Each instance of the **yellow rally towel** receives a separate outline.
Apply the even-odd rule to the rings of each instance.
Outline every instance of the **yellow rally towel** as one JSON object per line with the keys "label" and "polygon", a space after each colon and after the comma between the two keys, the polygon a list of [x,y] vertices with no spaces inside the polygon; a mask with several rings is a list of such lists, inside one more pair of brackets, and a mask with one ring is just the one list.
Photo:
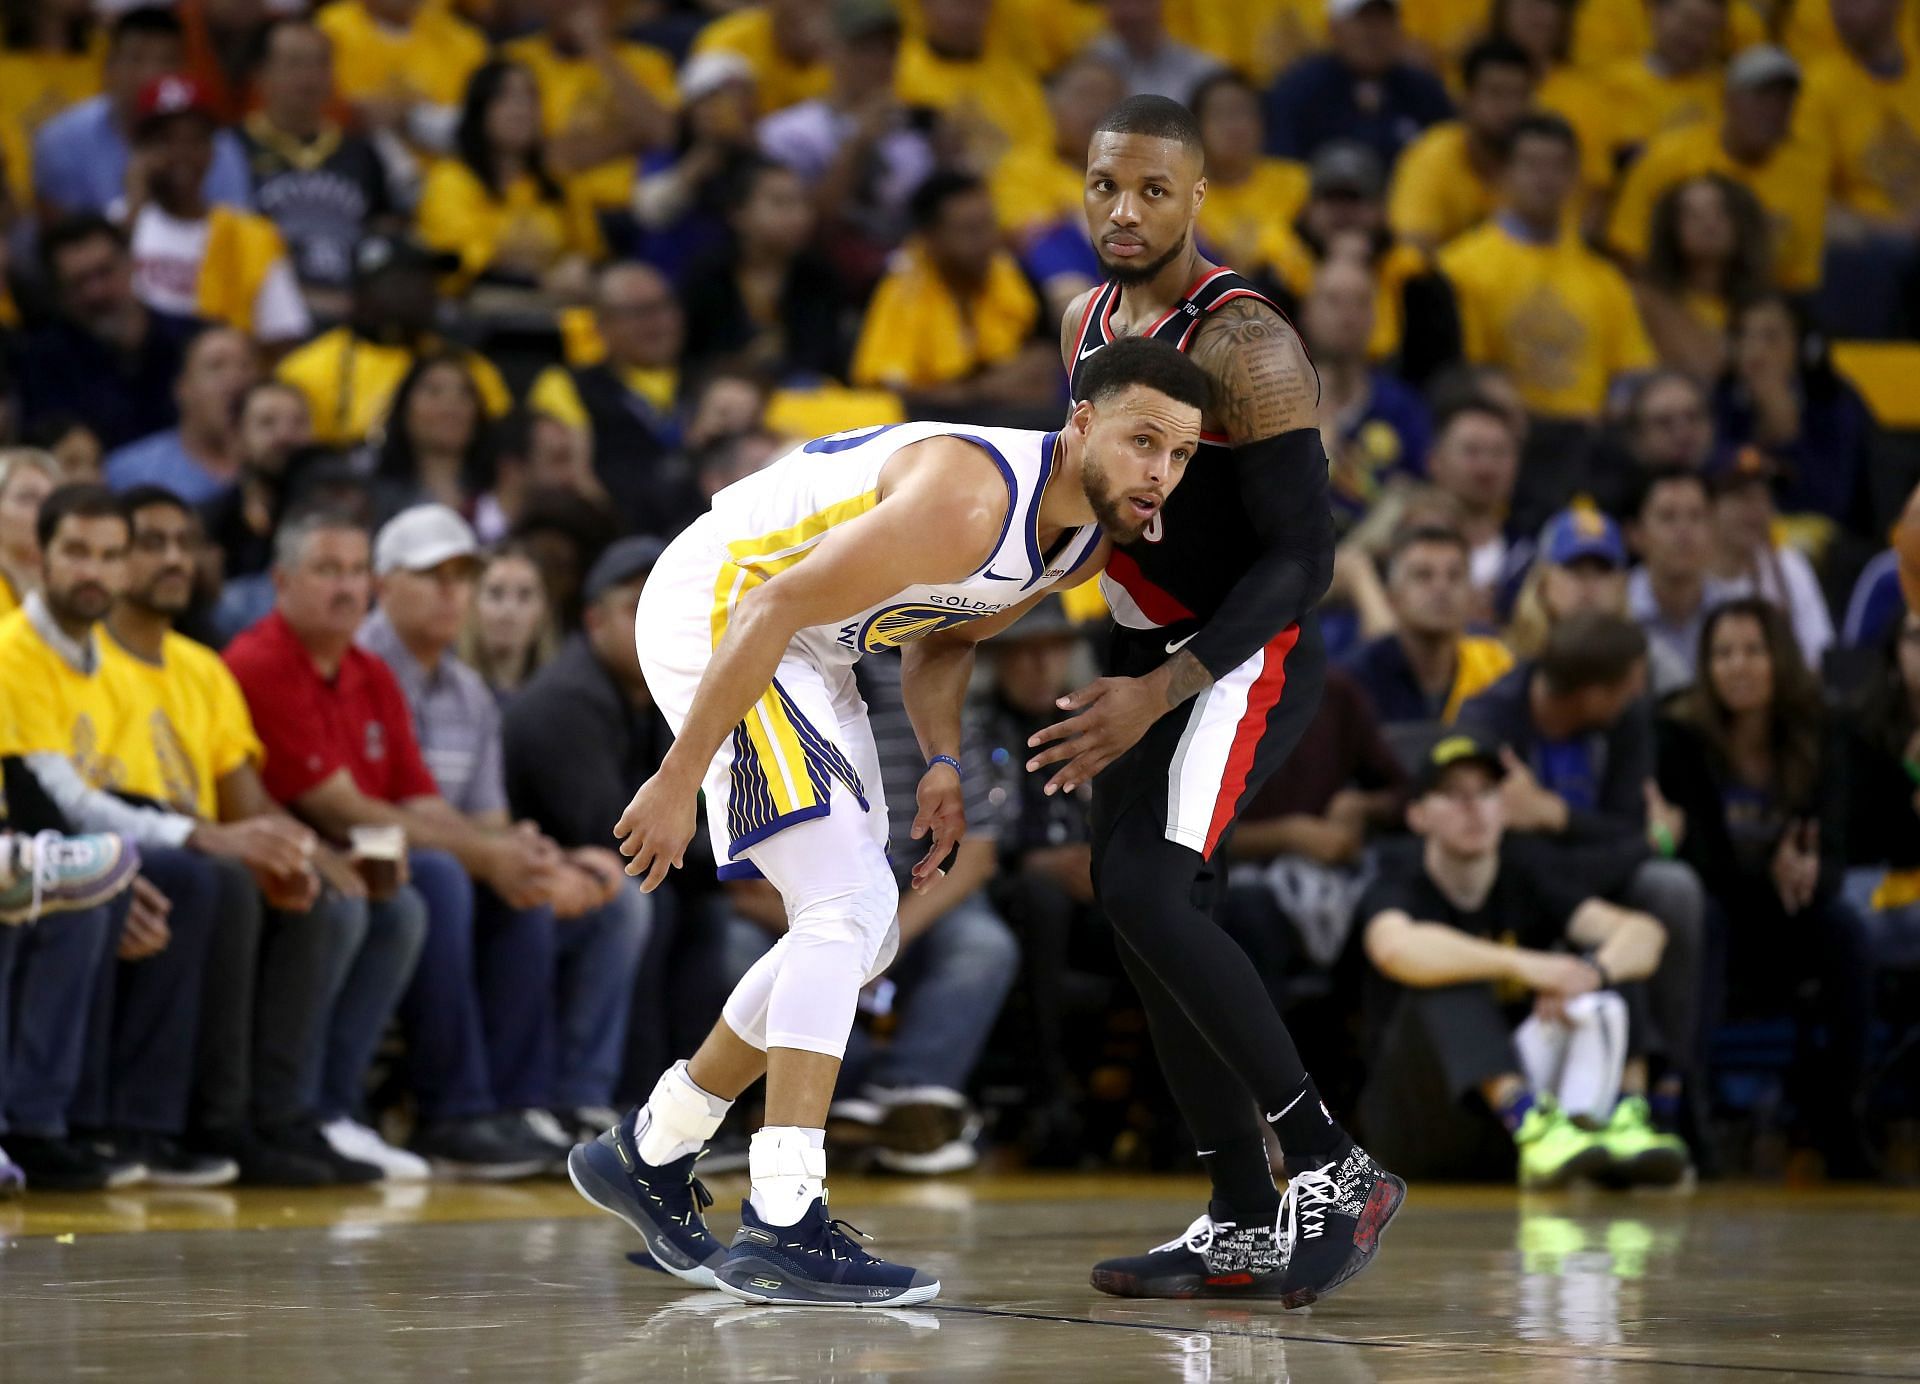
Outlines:
{"label": "yellow rally towel", "polygon": [[224,323],[244,332],[252,333],[254,307],[261,287],[271,267],[287,253],[278,229],[266,218],[218,204],[209,213],[209,232],[197,288],[199,315],[207,321]]}
{"label": "yellow rally towel", "polygon": [[1871,907],[1878,912],[1904,907],[1920,901],[1920,870],[1890,871],[1885,875],[1871,898]]}

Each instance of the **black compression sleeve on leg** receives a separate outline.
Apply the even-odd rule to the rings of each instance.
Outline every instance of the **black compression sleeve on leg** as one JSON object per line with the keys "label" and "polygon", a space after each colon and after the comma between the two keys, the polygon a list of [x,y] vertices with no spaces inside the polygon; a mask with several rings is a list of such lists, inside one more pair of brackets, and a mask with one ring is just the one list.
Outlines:
{"label": "black compression sleeve on leg", "polygon": [[1302,428],[1233,448],[1243,504],[1262,547],[1250,566],[1186,648],[1216,679],[1241,664],[1311,609],[1327,591],[1332,579],[1335,544],[1328,494],[1328,460],[1317,428]]}

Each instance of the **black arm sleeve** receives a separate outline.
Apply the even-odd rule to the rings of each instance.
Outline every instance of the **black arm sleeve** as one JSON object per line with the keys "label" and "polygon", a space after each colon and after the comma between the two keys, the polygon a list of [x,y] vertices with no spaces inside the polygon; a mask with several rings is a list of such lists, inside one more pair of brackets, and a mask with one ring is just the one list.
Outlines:
{"label": "black arm sleeve", "polygon": [[1191,640],[1188,649],[1215,679],[1235,668],[1314,607],[1328,589],[1333,573],[1335,538],[1328,496],[1328,460],[1317,428],[1301,428],[1233,448],[1243,504],[1262,548],[1218,609]]}

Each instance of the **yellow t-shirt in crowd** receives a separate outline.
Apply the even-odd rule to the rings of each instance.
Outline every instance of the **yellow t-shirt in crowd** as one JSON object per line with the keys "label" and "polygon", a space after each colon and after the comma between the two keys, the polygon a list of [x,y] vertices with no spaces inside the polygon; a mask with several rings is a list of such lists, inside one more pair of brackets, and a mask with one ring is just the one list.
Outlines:
{"label": "yellow t-shirt in crowd", "polygon": [[1684,78],[1667,77],[1655,71],[1644,57],[1607,67],[1599,76],[1610,116],[1603,130],[1610,160],[1617,168],[1644,148],[1651,140],[1667,131],[1702,122],[1717,128],[1723,105],[1723,75],[1716,66]]}
{"label": "yellow t-shirt in crowd", "polygon": [[[1575,11],[1572,58],[1578,67],[1596,70],[1646,54],[1653,46],[1653,35],[1647,0],[1581,0]],[[1769,41],[1766,20],[1750,0],[1730,0],[1726,36],[1726,53],[1730,55],[1752,45]],[[1811,0],[1825,7],[1826,0]]]}
{"label": "yellow t-shirt in crowd", "polygon": [[104,30],[97,32],[85,52],[78,53],[0,50],[0,160],[4,160],[7,186],[17,208],[31,208],[34,203],[32,188],[32,141],[40,123],[70,106],[100,93],[105,41]]}
{"label": "yellow t-shirt in crowd", "polygon": [[[535,380],[528,392],[526,401],[528,409],[552,417],[572,427],[590,429],[591,421],[572,374],[565,366],[548,366]],[[634,395],[643,400],[657,413],[670,414],[674,406],[679,386],[679,372],[671,367],[654,369],[625,368],[618,372],[622,384]]]}
{"label": "yellow t-shirt in crowd", "polygon": [[1449,120],[1429,129],[1402,153],[1395,169],[1389,191],[1387,207],[1388,225],[1397,235],[1438,247],[1485,220],[1498,205],[1498,189],[1484,180],[1469,158],[1469,135],[1464,123]]}
{"label": "yellow t-shirt in crowd", "polygon": [[1879,78],[1847,54],[1822,59],[1809,71],[1796,113],[1801,133],[1826,147],[1832,160],[1832,196],[1846,208],[1872,217],[1920,212],[1920,66],[1910,56],[1898,77]]}
{"label": "yellow t-shirt in crowd", "polygon": [[[307,397],[317,444],[336,447],[363,441],[384,417],[390,400],[415,360],[414,352],[404,346],[380,344],[357,336],[345,326],[321,335],[283,358],[275,376],[299,389]],[[470,374],[490,417],[502,417],[512,406],[512,397],[497,369],[484,356],[463,353]]]}
{"label": "yellow t-shirt in crowd", "polygon": [[[1036,74],[1049,74],[1080,50],[1105,25],[1101,6],[1078,0],[984,0],[993,7],[987,26],[984,50],[986,59],[1011,63]],[[918,0],[900,0],[898,8],[907,35],[911,40],[924,32]]]}
{"label": "yellow t-shirt in crowd", "polygon": [[[1368,347],[1369,358],[1376,361],[1388,360],[1401,349],[1405,327],[1404,293],[1408,280],[1431,271],[1432,263],[1426,252],[1407,242],[1396,242],[1372,266],[1375,281],[1374,324]],[[1269,228],[1255,261],[1271,269],[1297,300],[1303,300],[1310,290],[1320,260],[1290,224]]]}
{"label": "yellow t-shirt in crowd", "polygon": [[[1834,25],[1829,0],[1781,0],[1785,15],[1778,27],[1779,41],[1809,73],[1814,64],[1828,58],[1844,56],[1847,51]],[[1920,51],[1920,6],[1908,4],[1904,8],[1901,41],[1909,54]]]}
{"label": "yellow t-shirt in crowd", "polygon": [[831,72],[824,60],[799,65],[783,54],[776,43],[772,15],[761,5],[751,5],[711,21],[698,33],[691,48],[694,55],[723,50],[742,57],[754,72],[759,111],[764,115],[806,100],[825,96],[831,87]]}
{"label": "yellow t-shirt in crowd", "polygon": [[982,290],[967,302],[960,302],[932,267],[921,247],[910,242],[877,288],[867,312],[851,368],[851,382],[857,386],[907,391],[965,379],[984,367],[1012,357],[1034,335],[1041,304],[1011,254],[996,252]]}
{"label": "yellow t-shirt in crowd", "polygon": [[1052,148],[1023,145],[1009,149],[988,174],[988,184],[999,223],[1003,229],[1017,235],[1083,216],[1085,176],[1083,166],[1061,158]]}
{"label": "yellow t-shirt in crowd", "polygon": [[1463,635],[1456,644],[1456,673],[1441,714],[1442,722],[1451,726],[1465,701],[1485,690],[1511,671],[1515,661],[1512,653],[1500,639],[1487,636]]}
{"label": "yellow t-shirt in crowd", "polygon": [[118,757],[128,771],[122,789],[166,804],[176,811],[212,821],[220,818],[218,783],[242,766],[260,767],[265,755],[239,684],[219,656],[203,645],[173,632],[164,637],[160,665],[152,664],[122,647],[105,631],[95,631],[102,654],[102,675],[120,705]]}
{"label": "yellow t-shirt in crowd", "polygon": [[1535,103],[1541,110],[1560,115],[1573,128],[1580,144],[1583,182],[1591,189],[1605,189],[1613,183],[1616,167],[1611,146],[1612,113],[1610,88],[1596,75],[1567,65],[1551,69],[1536,88]]}
{"label": "yellow t-shirt in crowd", "polygon": [[1013,146],[1027,145],[1050,153],[1055,145],[1051,115],[1038,81],[1027,67],[990,56],[974,61],[953,61],[939,57],[922,41],[910,38],[902,43],[895,79],[895,94],[904,105],[928,107],[943,112],[959,127],[968,151],[980,167],[991,167]]}
{"label": "yellow t-shirt in crowd", "polygon": [[127,784],[128,768],[116,752],[123,746],[122,707],[105,675],[105,662],[92,676],[77,671],[42,638],[21,609],[0,619],[0,756],[58,753],[67,756],[90,787],[121,790]]}
{"label": "yellow t-shirt in crowd", "polygon": [[543,269],[574,253],[596,261],[606,253],[593,208],[569,189],[558,202],[548,198],[530,175],[520,176],[497,197],[462,161],[450,158],[438,161],[427,175],[417,213],[420,238],[429,247],[460,255],[460,278],[467,282],[491,268],[505,245],[529,246]]}
{"label": "yellow t-shirt in crowd", "polygon": [[1812,289],[1819,281],[1824,245],[1828,158],[1826,148],[1797,132],[1767,161],[1757,166],[1738,163],[1723,150],[1718,125],[1695,125],[1671,131],[1654,139],[1624,179],[1609,222],[1608,241],[1612,248],[1632,261],[1642,260],[1647,250],[1652,209],[1666,190],[1694,176],[1718,172],[1748,187],[1766,210],[1773,227],[1773,263],[1777,284],[1791,292]]}
{"label": "yellow t-shirt in crowd", "polygon": [[1201,240],[1214,251],[1214,260],[1248,270],[1258,264],[1261,242],[1269,225],[1292,223],[1307,200],[1310,178],[1304,165],[1286,159],[1262,158],[1244,181],[1230,185],[1209,180],[1205,198],[1196,219]]}
{"label": "yellow t-shirt in crowd", "polygon": [[1403,27],[1409,38],[1428,54],[1450,83],[1458,78],[1460,61],[1467,48],[1486,34],[1491,18],[1491,0],[1403,0],[1401,7]]}
{"label": "yellow t-shirt in crowd", "polygon": [[1264,86],[1295,60],[1325,46],[1327,39],[1326,5],[1320,0],[1166,0],[1163,17],[1171,38],[1202,50]]}
{"label": "yellow t-shirt in crowd", "polygon": [[0,620],[19,609],[21,602],[21,595],[16,589],[10,576],[5,571],[0,571]]}
{"label": "yellow t-shirt in crowd", "polygon": [[1546,416],[1592,420],[1601,414],[1612,381],[1621,374],[1650,367],[1655,358],[1625,277],[1613,264],[1588,249],[1570,230],[1548,245],[1519,240],[1497,217],[1454,241],[1439,254],[1439,266],[1456,287],[1465,353],[1472,362],[1496,364],[1508,370],[1529,410]]}
{"label": "yellow t-shirt in crowd", "polygon": [[[533,75],[541,96],[543,126],[548,137],[598,126],[609,116],[612,94],[607,79],[592,61],[560,52],[547,34],[537,34],[502,45],[501,56],[526,66]],[[615,44],[615,56],[622,67],[646,93],[670,112],[678,107],[673,60],[665,53],[646,45],[626,42]],[[569,194],[581,196],[594,206],[624,206],[631,200],[634,160],[623,157],[579,172],[567,180]]]}
{"label": "yellow t-shirt in crowd", "polygon": [[441,106],[459,106],[471,74],[487,60],[487,42],[481,32],[449,12],[445,6],[424,5],[405,29],[396,29],[374,18],[359,0],[335,0],[320,11],[315,22],[332,42],[335,89],[339,96],[350,101],[394,97]]}

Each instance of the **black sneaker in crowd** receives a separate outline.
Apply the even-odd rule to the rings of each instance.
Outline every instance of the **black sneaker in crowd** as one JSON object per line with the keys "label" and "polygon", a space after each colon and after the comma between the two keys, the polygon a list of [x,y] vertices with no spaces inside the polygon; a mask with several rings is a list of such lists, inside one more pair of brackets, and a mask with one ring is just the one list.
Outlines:
{"label": "black sneaker in crowd", "polygon": [[551,1154],[542,1146],[536,1146],[530,1135],[520,1136],[492,1116],[426,1124],[416,1132],[410,1146],[414,1152],[428,1159],[436,1173],[457,1178],[487,1181],[507,1181],[523,1179],[540,1173],[551,1161]]}
{"label": "black sneaker in crowd", "polygon": [[261,1141],[273,1148],[316,1163],[326,1169],[332,1182],[339,1185],[363,1185],[382,1180],[385,1174],[379,1166],[340,1154],[324,1137],[317,1122],[308,1120],[288,1125],[265,1128],[261,1132]]}
{"label": "black sneaker in crowd", "polygon": [[1140,1255],[1110,1259],[1095,1265],[1090,1285],[1109,1295],[1137,1298],[1209,1298],[1274,1299],[1281,1297],[1284,1254],[1273,1220],[1240,1223],[1226,1214],[1225,1209],[1214,1204],[1179,1237]]}
{"label": "black sneaker in crowd", "polygon": [[227,1185],[238,1180],[240,1169],[237,1161],[230,1157],[197,1153],[186,1148],[169,1136],[151,1131],[130,1131],[113,1136],[107,1143],[113,1154],[137,1159],[147,1170],[146,1183],[158,1187],[187,1188],[209,1188]]}
{"label": "black sneaker in crowd", "polygon": [[78,1140],[38,1137],[17,1133],[8,1134],[7,1149],[16,1165],[24,1172],[31,1191],[88,1191],[136,1186],[147,1178],[147,1169],[136,1160],[106,1156],[89,1144]]}
{"label": "black sneaker in crowd", "polygon": [[253,1131],[244,1129],[202,1130],[191,1132],[185,1141],[194,1152],[231,1159],[240,1169],[236,1185],[289,1188],[307,1188],[332,1185],[336,1178],[328,1165],[299,1151],[270,1142]]}
{"label": "black sneaker in crowd", "polygon": [[1406,1182],[1377,1165],[1363,1149],[1353,1144],[1343,1156],[1292,1175],[1282,1199],[1279,1228],[1287,1254],[1283,1275],[1282,1303],[1289,1309],[1312,1305],[1366,1268],[1377,1253],[1380,1235],[1406,1199]]}

